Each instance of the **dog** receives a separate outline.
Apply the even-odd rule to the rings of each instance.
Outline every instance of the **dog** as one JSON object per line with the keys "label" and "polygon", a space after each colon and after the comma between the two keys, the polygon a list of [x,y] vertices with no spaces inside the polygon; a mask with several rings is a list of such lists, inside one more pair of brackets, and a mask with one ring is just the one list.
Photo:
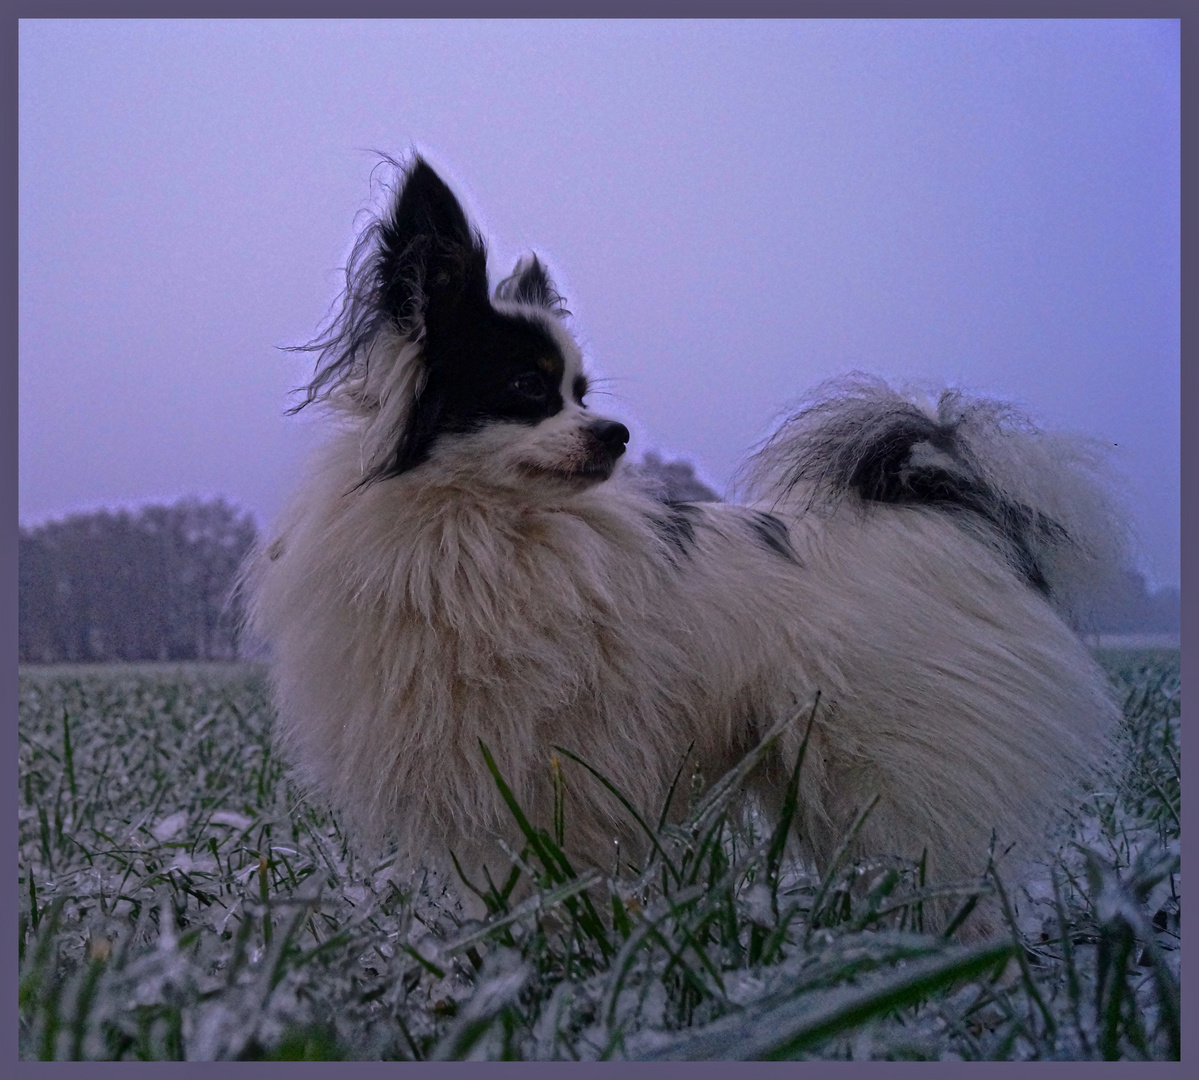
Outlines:
{"label": "dog", "polygon": [[[1070,625],[1072,605],[1121,547],[1101,468],[1087,444],[1039,430],[1008,407],[951,390],[927,403],[860,374],[822,386],[804,401],[747,464],[744,503],[663,501],[624,460],[629,429],[590,408],[588,375],[562,298],[536,255],[490,289],[485,242],[436,171],[418,154],[397,168],[396,182],[353,248],[341,310],[309,348],[319,355],[301,405],[322,405],[335,422],[295,495],[248,565],[249,629],[271,645],[270,674],[283,750],[300,780],[328,800],[361,844],[393,844],[402,858],[428,866],[503,869],[522,837],[481,753],[481,740],[527,816],[547,823],[554,809],[553,747],[565,747],[607,778],[649,820],[656,820],[682,764],[709,782],[721,777],[777,723],[796,716],[746,783],[746,798],[776,814],[808,723],[801,707],[819,693],[799,782],[794,838],[802,856],[825,865],[859,812],[877,796],[853,850],[926,860],[932,880],[978,880],[994,835],[1029,855],[1041,850],[1067,793],[1110,753],[1118,716],[1105,677]],[[644,850],[644,838],[617,801],[581,767],[567,776],[566,849],[575,863],[607,868]]]}

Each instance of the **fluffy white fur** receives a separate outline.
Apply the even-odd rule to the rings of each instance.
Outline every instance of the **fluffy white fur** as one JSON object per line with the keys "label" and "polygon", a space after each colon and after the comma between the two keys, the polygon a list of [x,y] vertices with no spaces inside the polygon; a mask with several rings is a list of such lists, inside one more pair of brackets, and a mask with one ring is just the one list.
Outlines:
{"label": "fluffy white fur", "polygon": [[[1039,850],[1069,787],[1107,754],[1116,714],[1104,676],[1049,599],[1019,576],[1004,537],[958,508],[868,502],[842,489],[836,477],[869,440],[870,425],[907,403],[884,385],[861,378],[824,388],[751,464],[747,478],[755,503],[667,507],[646,494],[629,471],[599,483],[568,480],[595,416],[572,401],[540,425],[497,423],[435,440],[427,461],[398,475],[360,487],[363,474],[388,451],[422,383],[420,333],[378,336],[368,359],[328,397],[338,421],[274,532],[249,567],[251,629],[271,643],[279,736],[301,779],[329,799],[363,843],[396,842],[405,858],[445,867],[452,850],[466,867],[505,868],[497,837],[520,849],[519,834],[483,762],[481,738],[530,816],[549,823],[552,804],[550,756],[555,743],[578,753],[655,819],[686,749],[706,780],[717,779],[778,720],[819,690],[823,696],[801,779],[797,842],[818,864],[830,855],[857,811],[877,792],[881,799],[859,837],[859,850],[918,858],[926,847],[935,880],[975,878],[985,867],[991,830],[1029,856]],[[1044,435],[1006,411],[951,394],[925,415],[957,425],[962,460],[1012,502],[1059,522],[1069,540],[1046,530],[1038,557],[1055,595],[1064,595],[1115,547],[1086,448]],[[615,801],[581,770],[567,765],[567,846],[575,860],[611,868],[617,849],[635,856],[642,840]],[[751,785],[766,807],[778,802],[796,754],[802,721],[783,739]],[[560,318],[537,306],[498,301],[496,307],[542,322],[562,346],[566,388],[583,363]],[[770,511],[786,525],[784,552],[763,542],[758,511]],[[912,449],[912,461],[942,453],[931,445]]]}

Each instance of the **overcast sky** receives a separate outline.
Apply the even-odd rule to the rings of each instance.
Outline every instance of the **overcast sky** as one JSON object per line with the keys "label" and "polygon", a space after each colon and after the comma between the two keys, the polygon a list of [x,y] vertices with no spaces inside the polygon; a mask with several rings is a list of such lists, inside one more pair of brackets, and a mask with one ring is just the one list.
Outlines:
{"label": "overcast sky", "polygon": [[338,293],[358,211],[370,204],[371,149],[403,154],[416,145],[454,185],[490,242],[493,281],[528,249],[548,260],[606,398],[592,406],[630,424],[635,447],[688,458],[718,490],[788,405],[820,379],[854,368],[934,387],[949,382],[1021,402],[1044,422],[1108,440],[1139,526],[1142,567],[1158,585],[1179,581],[1179,36],[1175,21],[771,22],[87,22],[22,20],[20,30],[20,520],[31,524],[78,510],[222,494],[269,522],[298,478],[320,424],[283,414],[309,363],[278,348],[309,340]]}

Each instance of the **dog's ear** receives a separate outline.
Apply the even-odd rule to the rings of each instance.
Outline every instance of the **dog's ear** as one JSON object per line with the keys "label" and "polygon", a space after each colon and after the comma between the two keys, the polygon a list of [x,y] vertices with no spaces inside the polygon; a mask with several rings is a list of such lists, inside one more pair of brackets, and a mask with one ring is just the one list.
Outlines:
{"label": "dog's ear", "polygon": [[471,227],[458,200],[429,164],[417,155],[408,168],[390,214],[380,222],[376,266],[379,301],[384,314],[404,336],[419,337],[450,324],[466,310],[488,305],[486,249],[481,238]]}
{"label": "dog's ear", "polygon": [[544,265],[533,255],[517,262],[512,274],[497,285],[496,299],[542,307],[558,315],[568,315],[563,298],[556,290]]}

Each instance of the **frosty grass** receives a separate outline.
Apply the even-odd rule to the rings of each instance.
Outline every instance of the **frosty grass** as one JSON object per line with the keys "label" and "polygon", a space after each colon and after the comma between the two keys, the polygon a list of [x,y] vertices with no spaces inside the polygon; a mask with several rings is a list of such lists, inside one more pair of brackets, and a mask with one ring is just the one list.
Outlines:
{"label": "frosty grass", "polygon": [[[1179,1058],[1179,663],[1177,650],[1101,653],[1125,706],[1127,760],[1068,808],[1057,860],[1032,882],[1007,880],[1001,850],[980,853],[979,878],[966,882],[925,882],[922,865],[886,857],[839,861],[820,876],[787,858],[786,833],[732,811],[740,772],[706,789],[682,768],[673,797],[689,810],[682,827],[644,821],[656,853],[646,866],[576,873],[559,848],[570,827],[568,797],[549,822],[528,822],[510,801],[528,843],[491,881],[473,882],[492,914],[484,923],[466,920],[456,895],[467,886],[393,864],[360,862],[328,812],[293,788],[270,746],[271,711],[260,671],[249,665],[25,668],[21,671],[19,716],[20,1054],[24,1059],[835,1058]],[[966,944],[923,932],[922,901],[940,895],[970,924],[975,895],[991,895],[1008,916],[1005,935]],[[564,791],[585,766],[562,753],[549,767]]]}

